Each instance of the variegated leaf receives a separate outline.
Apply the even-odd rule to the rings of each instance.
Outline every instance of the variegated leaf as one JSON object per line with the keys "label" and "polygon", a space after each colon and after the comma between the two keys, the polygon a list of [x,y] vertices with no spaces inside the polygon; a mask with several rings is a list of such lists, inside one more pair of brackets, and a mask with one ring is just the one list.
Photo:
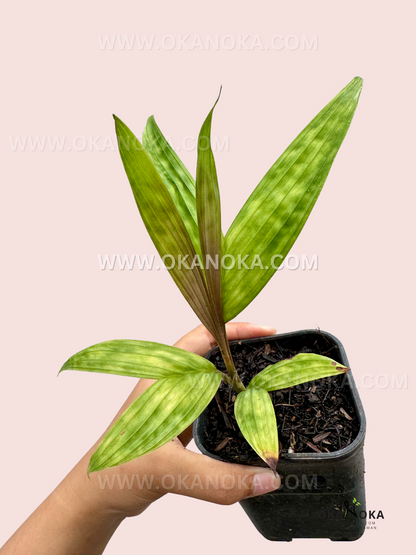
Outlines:
{"label": "variegated leaf", "polygon": [[166,265],[176,284],[198,317],[211,333],[215,332],[215,325],[202,270],[198,265],[194,265],[196,254],[192,241],[168,190],[147,152],[129,128],[118,118],[114,116],[120,153],[136,202],[145,225],[162,259],[166,258]]}
{"label": "variegated leaf", "polygon": [[279,445],[276,418],[274,408],[268,392],[263,389],[250,388],[238,394],[234,407],[235,416],[239,427],[243,435],[254,450],[268,465],[275,473],[279,455]]}
{"label": "variegated leaf", "polygon": [[219,96],[203,124],[198,139],[198,153],[196,183],[196,200],[199,234],[202,256],[209,299],[212,307],[217,327],[215,337],[221,342],[219,335],[226,339],[221,298],[221,214],[220,199],[215,162],[211,146],[211,127],[213,111],[218,101]]}
{"label": "variegated leaf", "polygon": [[198,255],[201,255],[197,220],[196,201],[196,192],[194,180],[176,153],[164,137],[153,116],[149,117],[142,137],[143,145],[148,153],[165,184],[186,227],[192,241],[195,250]]}
{"label": "variegated leaf", "polygon": [[187,428],[199,415],[206,407],[213,397],[219,386],[221,379],[220,374],[215,372],[196,372],[158,380],[142,393],[128,408],[105,435],[101,443],[91,458],[88,471],[90,473],[123,464],[148,453],[166,444]]}
{"label": "variegated leaf", "polygon": [[290,359],[286,359],[269,366],[255,376],[249,384],[248,388],[260,388],[269,391],[280,390],[307,382],[323,378],[342,374],[350,370],[341,364],[327,357],[311,353],[300,353]]}
{"label": "variegated leaf", "polygon": [[71,357],[60,370],[76,370],[128,376],[140,378],[158,379],[198,372],[218,372],[214,365],[203,357],[178,348],[148,341],[126,340],[113,340],[96,344],[81,351]]}
{"label": "variegated leaf", "polygon": [[224,320],[228,321],[236,317],[259,293],[274,274],[290,250],[301,231],[319,195],[337,153],[347,132],[356,108],[362,87],[362,79],[357,77],[350,82],[308,125],[292,143],[266,174],[240,211],[227,233],[225,239],[226,250],[223,254],[237,261],[240,255],[246,266],[236,263],[233,268],[225,269],[223,273],[223,290]]}

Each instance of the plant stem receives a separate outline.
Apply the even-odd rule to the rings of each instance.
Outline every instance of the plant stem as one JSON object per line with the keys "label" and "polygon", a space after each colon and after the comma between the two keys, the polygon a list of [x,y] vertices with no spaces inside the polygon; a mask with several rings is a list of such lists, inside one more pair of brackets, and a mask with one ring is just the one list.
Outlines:
{"label": "plant stem", "polygon": [[223,357],[225,364],[230,380],[226,380],[233,388],[238,394],[246,389],[239,376],[235,367],[232,357],[228,341],[226,338],[225,341],[219,344],[221,353]]}

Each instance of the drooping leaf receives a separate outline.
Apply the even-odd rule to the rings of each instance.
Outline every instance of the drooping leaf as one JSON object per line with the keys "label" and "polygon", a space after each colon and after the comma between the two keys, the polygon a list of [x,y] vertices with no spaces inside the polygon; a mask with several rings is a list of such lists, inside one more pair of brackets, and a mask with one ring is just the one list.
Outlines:
{"label": "drooping leaf", "polygon": [[198,372],[218,372],[214,365],[205,358],[178,348],[148,341],[124,340],[113,340],[96,344],[79,352],[71,357],[60,370],[76,370],[128,376],[139,378],[159,379]]}
{"label": "drooping leaf", "polygon": [[[236,262],[234,267],[223,271],[223,300],[225,321],[229,321],[239,314],[258,294],[268,282],[290,250],[303,227],[319,195],[337,153],[348,130],[357,105],[362,86],[362,79],[357,77],[350,82],[308,125],[292,143],[266,174],[240,211],[226,235],[226,251],[223,255],[231,255]],[[245,263],[238,264],[238,255]]]}
{"label": "drooping leaf", "polygon": [[201,255],[197,220],[196,203],[196,192],[194,180],[176,153],[165,138],[152,115],[148,120],[142,136],[143,145],[148,153],[165,184],[173,200],[192,241],[195,250],[198,255]]}
{"label": "drooping leaf", "polygon": [[221,214],[220,197],[215,162],[211,146],[211,127],[213,111],[218,101],[219,96],[203,124],[198,139],[198,154],[196,180],[196,203],[200,243],[209,299],[213,310],[218,330],[225,338],[225,333],[221,297]]}
{"label": "drooping leaf", "polygon": [[268,464],[270,468],[276,472],[276,468],[279,456],[279,445],[276,418],[274,408],[268,392],[264,389],[257,389],[253,387],[238,394],[234,407],[235,415],[239,428],[247,441],[260,457]]}
{"label": "drooping leaf", "polygon": [[139,141],[126,125],[114,115],[120,153],[136,202],[145,225],[157,249],[176,284],[198,317],[211,333],[215,328],[203,273],[200,267],[194,263],[196,254],[191,239],[169,192],[149,156]]}
{"label": "drooping leaf", "polygon": [[339,375],[350,370],[341,364],[327,357],[311,353],[300,353],[290,359],[283,360],[266,368],[255,376],[249,384],[248,388],[258,388],[270,391],[283,389],[318,379]]}
{"label": "drooping leaf", "polygon": [[196,372],[161,379],[153,384],[133,402],[107,433],[91,458],[88,472],[94,472],[125,463],[154,450],[169,442],[188,427],[206,407],[213,397],[221,381],[220,373],[210,372]]}

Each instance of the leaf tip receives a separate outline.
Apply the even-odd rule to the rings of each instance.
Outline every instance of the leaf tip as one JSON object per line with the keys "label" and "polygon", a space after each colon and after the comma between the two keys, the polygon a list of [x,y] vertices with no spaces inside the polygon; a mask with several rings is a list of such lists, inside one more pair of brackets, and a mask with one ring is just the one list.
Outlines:
{"label": "leaf tip", "polygon": [[335,370],[344,373],[346,373],[350,371],[350,368],[347,367],[341,364],[336,362],[337,361],[333,361],[332,360],[331,365],[335,367]]}
{"label": "leaf tip", "polygon": [[123,121],[114,114],[113,113],[113,118],[115,123],[116,131],[117,134],[125,125],[124,125]]}
{"label": "leaf tip", "polygon": [[355,92],[354,99],[358,99],[361,93],[363,86],[363,80],[361,77],[357,76],[351,82],[351,86],[354,90]]}
{"label": "leaf tip", "polygon": [[94,459],[95,452],[90,459],[87,471],[87,476],[90,477],[90,474],[97,471],[101,470],[101,468],[96,464],[96,460],[95,462]]}
{"label": "leaf tip", "polygon": [[277,465],[279,457],[279,453],[277,452],[264,452],[262,455],[263,460],[264,460],[274,473],[276,477],[277,475]]}
{"label": "leaf tip", "polygon": [[71,369],[70,362],[72,358],[72,357],[66,361],[62,366],[58,372],[57,376],[59,376],[63,371]]}

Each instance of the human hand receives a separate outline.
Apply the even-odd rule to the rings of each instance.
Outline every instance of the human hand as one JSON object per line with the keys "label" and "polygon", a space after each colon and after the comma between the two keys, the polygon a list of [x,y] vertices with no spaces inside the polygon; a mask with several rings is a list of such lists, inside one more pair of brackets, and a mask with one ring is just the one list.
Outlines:
{"label": "human hand", "polygon": [[[100,441],[96,443],[52,493],[28,519],[0,551],[2,555],[73,555],[100,555],[118,526],[126,517],[139,515],[153,502],[169,492],[180,494],[224,505],[232,504],[242,499],[262,494],[280,487],[280,477],[275,477],[271,469],[226,463],[189,451],[186,446],[192,437],[192,425],[176,438],[159,449],[123,465],[87,475],[88,462]],[[203,356],[216,345],[215,340],[203,326],[198,326],[178,341],[174,346]],[[276,333],[273,328],[244,323],[231,323],[226,326],[228,340],[251,338]],[[141,393],[152,384],[153,380],[141,379],[114,419],[115,421]]]}
{"label": "human hand", "polygon": [[[93,501],[99,510],[105,509],[118,512],[124,517],[137,515],[144,511],[152,502],[169,492],[188,496],[226,505],[234,503],[244,498],[270,491],[280,486],[280,478],[275,478],[272,471],[265,468],[253,467],[221,462],[200,454],[187,450],[186,446],[192,438],[192,425],[178,437],[155,451],[122,465],[92,474],[88,480],[86,474],[89,459],[98,444],[82,460],[74,476],[68,476],[72,488],[88,498],[88,502]],[[174,346],[203,356],[217,344],[206,328],[200,325],[178,341]],[[276,333],[274,329],[246,323],[229,323],[227,327],[228,340],[243,339]],[[116,418],[154,381],[141,379],[121,409]]]}

